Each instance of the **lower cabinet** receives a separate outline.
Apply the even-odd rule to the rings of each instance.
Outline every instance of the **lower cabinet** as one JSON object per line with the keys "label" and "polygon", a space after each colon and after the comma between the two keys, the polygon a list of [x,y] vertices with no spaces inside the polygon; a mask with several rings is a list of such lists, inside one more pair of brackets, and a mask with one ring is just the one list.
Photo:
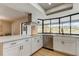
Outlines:
{"label": "lower cabinet", "polygon": [[53,41],[54,45],[53,43],[54,47],[53,46],[54,50],[55,50],[66,53],[73,55],[76,55],[76,40],[73,38],[69,37],[65,36],[67,37],[63,36],[57,36],[59,37],[55,36]]}
{"label": "lower cabinet", "polygon": [[37,37],[27,38],[20,40],[8,42],[4,43],[0,43],[0,55],[7,56],[27,56],[31,55],[38,50],[43,46],[43,41],[42,36],[35,36]]}
{"label": "lower cabinet", "polygon": [[76,55],[76,40],[74,38],[70,37],[63,37],[63,39],[62,39],[64,43],[63,46],[63,52],[68,53],[74,55]]}
{"label": "lower cabinet", "polygon": [[21,55],[23,56],[27,56],[31,55],[31,48],[32,50],[31,45],[31,39],[27,39],[23,41],[22,46]]}
{"label": "lower cabinet", "polygon": [[3,56],[19,56],[20,55],[20,51],[19,46],[13,46],[15,47],[5,48],[3,51]]}
{"label": "lower cabinet", "polygon": [[42,36],[35,36],[37,37],[33,37],[32,40],[32,53],[36,52],[38,50],[42,47],[43,47],[43,41]]}
{"label": "lower cabinet", "polygon": [[58,51],[62,51],[63,49],[63,44],[61,43],[64,43],[60,40],[63,38],[59,37],[55,36],[54,38],[53,36],[53,49]]}
{"label": "lower cabinet", "polygon": [[77,50],[76,52],[78,56],[79,56],[79,38],[76,38],[77,42],[76,41],[77,46],[76,44]]}
{"label": "lower cabinet", "polygon": [[[7,43],[4,44],[3,55],[6,56],[27,56],[31,55],[31,39],[26,39],[22,40],[13,42]],[[7,47],[7,45],[8,45],[8,46]]]}

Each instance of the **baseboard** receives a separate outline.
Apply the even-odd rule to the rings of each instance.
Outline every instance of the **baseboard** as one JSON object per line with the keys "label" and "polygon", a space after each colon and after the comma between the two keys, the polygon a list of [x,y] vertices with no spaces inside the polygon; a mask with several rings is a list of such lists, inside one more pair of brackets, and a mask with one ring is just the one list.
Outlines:
{"label": "baseboard", "polygon": [[63,54],[67,56],[74,56],[76,55],[66,53],[64,52],[59,51],[52,49],[48,49],[50,48],[42,47],[44,48],[52,51],[56,51],[55,52]]}
{"label": "baseboard", "polygon": [[65,55],[70,56],[77,56],[75,55],[64,52],[59,51],[55,50],[52,50],[54,51]]}
{"label": "baseboard", "polygon": [[53,51],[55,50],[49,48],[43,47],[43,48]]}

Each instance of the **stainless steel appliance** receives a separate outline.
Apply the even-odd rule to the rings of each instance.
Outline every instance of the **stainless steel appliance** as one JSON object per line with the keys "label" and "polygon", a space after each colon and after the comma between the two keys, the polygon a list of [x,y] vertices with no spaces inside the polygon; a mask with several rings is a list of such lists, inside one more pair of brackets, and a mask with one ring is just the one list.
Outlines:
{"label": "stainless steel appliance", "polygon": [[23,22],[21,25],[21,34],[24,35],[30,36],[31,34],[31,25],[28,25],[27,22]]}
{"label": "stainless steel appliance", "polygon": [[51,35],[44,35],[43,38],[43,44],[44,46],[43,45],[44,48],[53,49],[53,36]]}

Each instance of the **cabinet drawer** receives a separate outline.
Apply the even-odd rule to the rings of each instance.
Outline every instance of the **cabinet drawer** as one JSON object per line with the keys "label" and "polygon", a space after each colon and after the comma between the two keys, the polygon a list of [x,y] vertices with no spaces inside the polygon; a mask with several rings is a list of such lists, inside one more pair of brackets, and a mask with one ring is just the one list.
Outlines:
{"label": "cabinet drawer", "polygon": [[7,48],[15,46],[20,44],[20,42],[21,44],[23,40],[17,40],[19,41],[14,41],[5,43],[3,44],[3,48]]}

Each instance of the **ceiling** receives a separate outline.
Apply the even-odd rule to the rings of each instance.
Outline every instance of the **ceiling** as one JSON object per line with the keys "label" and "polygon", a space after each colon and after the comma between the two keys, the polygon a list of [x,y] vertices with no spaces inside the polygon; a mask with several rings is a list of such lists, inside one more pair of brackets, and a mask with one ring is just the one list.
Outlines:
{"label": "ceiling", "polygon": [[73,4],[71,3],[50,3],[52,4],[46,3],[38,3],[45,12],[47,16],[48,15],[60,12],[72,9],[73,8]]}
{"label": "ceiling", "polygon": [[39,3],[39,4],[45,11],[55,7],[57,7],[63,4],[64,3],[54,3],[48,4],[50,3]]}
{"label": "ceiling", "polygon": [[24,13],[14,9],[4,5],[0,3],[0,20],[6,20],[4,19],[8,20],[12,20],[18,17],[24,16]]}
{"label": "ceiling", "polygon": [[[48,3],[2,3],[2,4],[0,3],[0,19],[12,19],[13,18],[19,17],[25,15],[25,12],[28,12],[31,13],[35,15],[35,12],[36,12],[36,15],[39,13],[35,11],[39,10],[41,12],[41,14],[44,13],[45,15],[50,15],[50,14],[53,14],[58,12],[62,12],[63,11],[69,10],[72,9],[73,6],[73,4],[70,3],[51,3],[51,5],[48,4]],[[36,7],[34,8],[34,7]],[[38,9],[36,10],[36,9]],[[36,9],[35,9],[36,8]],[[36,17],[36,16],[35,17]]]}

